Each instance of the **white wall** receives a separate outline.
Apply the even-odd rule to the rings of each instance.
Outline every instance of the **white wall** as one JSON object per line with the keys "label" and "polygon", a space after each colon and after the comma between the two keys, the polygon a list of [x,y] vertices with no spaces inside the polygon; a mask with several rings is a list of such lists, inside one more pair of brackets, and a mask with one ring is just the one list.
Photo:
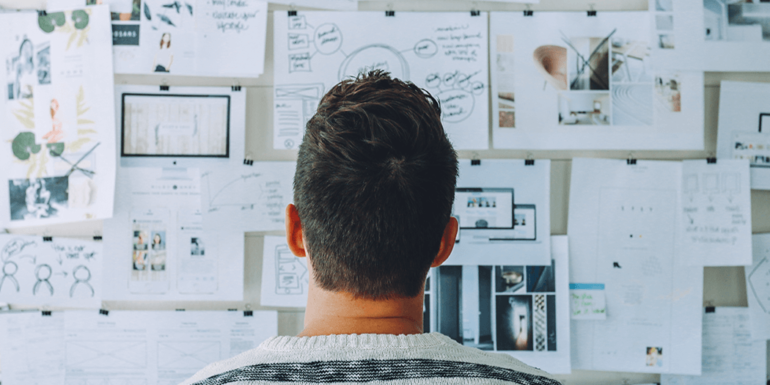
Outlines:
{"label": "white wall", "polygon": [[[770,73],[707,73],[705,80],[705,151],[637,151],[631,154],[627,151],[532,151],[531,156],[536,159],[553,158],[551,181],[551,230],[553,235],[566,234],[571,163],[569,159],[579,157],[627,158],[673,160],[703,158],[715,155],[719,91],[719,81],[727,80],[770,82]],[[229,86],[237,82],[247,88],[246,153],[256,161],[296,159],[296,151],[272,150],[272,35],[269,31],[264,75],[256,79],[208,78],[180,77],[161,78],[152,76],[116,75],[115,84],[137,84],[158,85],[165,81],[167,85],[204,86]],[[221,310],[230,308],[273,309],[259,307],[263,234],[283,235],[279,232],[266,233],[247,233],[245,245],[245,290],[243,302],[201,302],[195,303],[173,302],[129,302],[109,301],[104,304],[108,309],[145,310],[171,310],[181,308],[192,310]],[[743,267],[705,268],[704,304],[717,306],[748,306]],[[474,8],[485,11],[524,10],[525,5],[478,1],[409,0],[405,1],[361,1],[358,10],[432,11],[468,11]],[[540,4],[530,6],[533,11],[581,11],[589,9],[591,3],[597,11],[647,10],[647,0],[541,0]],[[613,385],[659,382],[659,375],[605,372],[573,371],[572,375],[558,376],[566,385],[585,384],[602,384]],[[14,232],[20,233],[59,236],[90,237],[101,231],[101,221],[78,224],[32,228]],[[752,191],[752,216],[754,233],[770,232],[770,191]],[[299,308],[279,311],[279,334],[292,336],[303,328],[303,310]],[[527,158],[529,151],[499,150],[459,151],[462,158]],[[0,0],[0,5],[41,3],[41,0]],[[289,7],[271,5],[270,9],[285,10]],[[272,30],[272,15],[267,27]]]}

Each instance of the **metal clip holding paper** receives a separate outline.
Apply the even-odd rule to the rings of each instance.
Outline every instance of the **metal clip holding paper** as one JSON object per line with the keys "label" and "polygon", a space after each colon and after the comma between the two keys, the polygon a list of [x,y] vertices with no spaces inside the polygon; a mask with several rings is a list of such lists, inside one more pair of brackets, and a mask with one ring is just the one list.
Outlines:
{"label": "metal clip holding paper", "polygon": [[291,3],[289,4],[288,17],[292,17],[297,16],[297,11],[295,8],[294,3]]}
{"label": "metal clip holding paper", "polygon": [[253,166],[254,161],[253,161],[252,157],[251,152],[248,152],[245,157],[243,163],[244,165]]}
{"label": "metal clip holding paper", "polygon": [[715,313],[715,306],[714,306],[712,301],[710,300],[705,301],[705,305],[706,303],[705,310],[704,308],[705,313]]}
{"label": "metal clip holding paper", "polygon": [[39,17],[47,16],[47,14],[46,10],[38,10],[37,12]]}
{"label": "metal clip holding paper", "polygon": [[109,316],[109,310],[106,309],[106,308],[103,308],[99,309],[99,314],[103,316]]}
{"label": "metal clip holding paper", "polygon": [[480,12],[477,7],[477,2],[474,1],[471,9],[470,14],[472,17],[480,16]]}
{"label": "metal clip holding paper", "polygon": [[597,16],[597,12],[598,11],[594,10],[594,4],[592,3],[588,5],[590,6],[590,8],[587,12],[587,16],[590,17],[595,17]]}
{"label": "metal clip holding paper", "polygon": [[53,241],[53,237],[51,236],[43,236],[43,242],[51,242]]}
{"label": "metal clip holding paper", "polygon": [[717,163],[717,159],[715,155],[711,152],[709,157],[707,157],[706,162],[707,160],[707,164],[715,164]]}
{"label": "metal clip holding paper", "polygon": [[102,235],[101,235],[100,231],[96,230],[94,233],[93,240],[96,241],[102,241],[103,239]]}
{"label": "metal clip holding paper", "polygon": [[395,15],[395,10],[394,12],[392,3],[388,3],[387,6],[385,13],[385,16],[388,17],[394,17]]}
{"label": "metal clip holding paper", "polygon": [[635,165],[637,164],[637,160],[635,157],[633,152],[630,152],[627,159],[626,158],[627,165]]}
{"label": "metal clip holding paper", "polygon": [[530,8],[530,5],[528,4],[526,4],[526,8],[523,12],[524,17],[531,17],[533,16],[533,12]]}
{"label": "metal clip holding paper", "polygon": [[531,152],[528,152],[525,159],[525,166],[533,166],[535,165],[535,161]]}
{"label": "metal clip holding paper", "polygon": [[479,155],[477,152],[473,152],[472,154],[471,161],[471,166],[480,166],[481,164],[481,160],[479,159]]}
{"label": "metal clip holding paper", "polygon": [[50,309],[49,311],[47,307],[42,307],[40,308],[41,312],[41,315],[44,317],[48,317],[52,316],[52,312]]}
{"label": "metal clip holding paper", "polygon": [[235,92],[239,92],[241,91],[241,87],[240,83],[238,79],[236,79],[235,78],[234,83],[231,87],[231,91]]}

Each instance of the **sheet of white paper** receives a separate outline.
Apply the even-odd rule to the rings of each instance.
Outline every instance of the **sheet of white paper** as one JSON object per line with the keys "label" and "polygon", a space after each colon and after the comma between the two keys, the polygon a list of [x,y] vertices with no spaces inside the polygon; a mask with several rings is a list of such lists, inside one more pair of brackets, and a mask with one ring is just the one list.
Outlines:
{"label": "sheet of white paper", "polygon": [[442,333],[462,344],[488,351],[504,352],[528,364],[542,369],[550,373],[570,373],[568,265],[568,245],[566,236],[551,237],[552,264],[546,266],[478,265],[443,265],[433,270],[430,289],[433,294],[426,294],[426,309],[435,309],[429,318],[429,330]]}
{"label": "sheet of white paper", "polygon": [[686,160],[682,162],[683,179],[678,231],[678,254],[684,264],[696,266],[740,266],[750,264],[752,251],[751,242],[751,204],[749,164],[747,160],[720,159],[716,164],[710,164],[703,160]]}
{"label": "sheet of white paper", "polygon": [[267,2],[258,0],[241,0],[237,1],[221,0],[202,1],[182,0],[169,2],[165,0],[133,0],[132,8],[124,13],[112,13],[115,73],[128,74],[141,74],[244,77],[257,77],[262,74],[264,67],[267,18]]}
{"label": "sheet of white paper", "polygon": [[111,252],[106,257],[104,299],[117,300],[171,301],[178,300],[243,300],[243,264],[244,236],[242,232],[225,229],[204,231],[202,222],[200,186],[200,172],[196,169],[188,169],[181,175],[177,172],[167,175],[165,169],[130,167],[118,169],[118,192],[115,216],[104,222],[104,241]]}
{"label": "sheet of white paper", "polygon": [[46,10],[49,12],[65,11],[63,10],[82,8],[83,6],[90,5],[101,4],[108,5],[111,13],[115,14],[114,18],[117,18],[119,13],[126,13],[130,14],[132,11],[134,6],[139,7],[140,0],[48,0],[46,4]]}
{"label": "sheet of white paper", "polygon": [[576,320],[606,320],[606,300],[604,284],[578,283],[570,283],[570,303],[571,319]]}
{"label": "sheet of white paper", "polygon": [[51,317],[42,317],[39,312],[1,315],[11,325],[6,330],[14,342],[11,346],[1,345],[4,384],[16,385],[27,384],[44,376],[52,380],[51,384],[111,383],[130,384],[178,384],[209,364],[229,358],[256,347],[264,340],[277,334],[277,311],[254,311],[252,316],[245,316],[243,312],[201,311],[190,312],[112,311],[106,316],[93,312],[72,311],[62,313],[54,312]]}
{"label": "sheet of white paper", "polygon": [[672,65],[682,69],[692,69],[710,71],[767,71],[766,63],[770,60],[770,25],[767,21],[770,14],[770,10],[767,4],[742,0],[721,1],[717,0],[649,0],[655,29],[654,36],[657,42],[656,56],[660,56],[667,65]]}
{"label": "sheet of white paper", "polygon": [[753,337],[750,330],[750,317],[748,309],[736,307],[716,307],[713,312],[704,312],[703,317],[703,333],[702,374],[698,376],[687,376],[662,374],[661,379],[661,385],[729,385],[764,384],[766,380],[766,340],[759,340]]}
{"label": "sheet of white paper", "polygon": [[357,10],[358,6],[358,0],[271,0],[268,2],[279,4],[291,5],[299,7],[306,7],[326,9],[353,11]]}
{"label": "sheet of white paper", "polygon": [[[676,227],[682,179],[681,162],[641,161],[629,166],[625,160],[573,159],[570,192],[568,233],[570,241],[570,282],[605,283],[607,317],[605,321],[571,322],[572,367],[576,369],[657,373],[700,374],[701,330],[701,311],[703,291],[703,267],[677,266],[676,250]],[[652,347],[664,355],[652,364],[645,358]]]}
{"label": "sheet of white paper", "polygon": [[307,265],[307,259],[294,256],[288,247],[285,237],[277,236],[265,236],[262,261],[261,306],[292,307],[305,307],[307,303],[309,276]]}
{"label": "sheet of white paper", "polygon": [[536,4],[540,2],[540,0],[487,0],[492,2],[511,3],[525,3]]}
{"label": "sheet of white paper", "polygon": [[305,125],[315,112],[321,97],[337,83],[362,71],[381,69],[402,80],[408,80],[426,89],[441,102],[443,125],[456,149],[488,149],[487,15],[484,11],[475,17],[466,12],[448,13],[398,12],[392,17],[385,16],[384,12],[298,12],[297,16],[288,17],[286,11],[274,11],[274,149],[296,149],[301,142]]}
{"label": "sheet of white paper", "polygon": [[753,337],[758,340],[770,340],[770,234],[758,234],[753,236],[753,265],[745,267],[746,282],[749,308],[751,321],[751,332]]}
{"label": "sheet of white paper", "polygon": [[39,236],[28,236],[5,234],[0,234],[0,262],[3,266],[0,270],[0,302],[24,305],[38,305],[83,308],[96,308],[101,307],[103,262],[102,243],[55,237],[48,241]]}
{"label": "sheet of white paper", "polygon": [[202,171],[201,178],[202,210],[205,229],[227,228],[231,231],[268,231],[285,229],[284,219],[286,206],[293,201],[293,184],[296,162],[254,162],[253,164],[230,167],[207,168]]}
{"label": "sheet of white paper", "polygon": [[550,257],[550,160],[536,160],[533,165],[527,166],[524,160],[481,160],[479,165],[473,165],[471,160],[460,160],[453,215],[458,218],[460,229],[453,251],[446,263],[460,265],[465,264],[546,265]]}
{"label": "sheet of white paper", "polygon": [[532,149],[703,149],[703,73],[656,70],[650,53],[649,20],[647,12],[598,12],[596,17],[587,17],[585,12],[536,12],[530,17],[525,17],[522,12],[496,12],[491,14],[490,31],[493,126],[494,148]]}
{"label": "sheet of white paper", "polygon": [[722,81],[720,91],[717,155],[719,159],[748,159],[751,167],[751,189],[770,189],[770,84],[727,81]]}
{"label": "sheet of white paper", "polygon": [[110,55],[109,12],[106,5],[39,16],[36,12],[0,13],[0,55],[7,64],[6,71],[0,71],[0,79],[5,90],[0,98],[0,120],[3,126],[0,141],[7,144],[0,147],[0,161],[4,166],[0,171],[0,179],[5,187],[0,189],[0,226],[13,228],[108,218],[112,215],[115,173],[115,133],[113,104],[108,102],[113,88],[112,60]]}

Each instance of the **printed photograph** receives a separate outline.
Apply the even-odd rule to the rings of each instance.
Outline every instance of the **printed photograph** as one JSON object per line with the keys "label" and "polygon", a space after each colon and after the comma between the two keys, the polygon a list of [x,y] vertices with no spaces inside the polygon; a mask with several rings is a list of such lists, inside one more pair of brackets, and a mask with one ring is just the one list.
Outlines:
{"label": "printed photograph", "polygon": [[659,14],[655,16],[656,24],[656,30],[661,31],[673,31],[674,27],[674,20],[673,15],[665,14]]}
{"label": "printed photograph", "polygon": [[559,113],[558,118],[560,125],[610,125],[612,112],[611,109],[610,96],[608,92],[561,92],[558,96]]}
{"label": "printed photograph", "polygon": [[553,259],[550,266],[526,266],[527,286],[527,292],[532,293],[555,292],[555,280],[554,273],[555,269],[554,266],[555,262]]}
{"label": "printed photograph", "polygon": [[682,85],[679,76],[674,74],[675,75],[658,75],[655,79],[655,108],[660,111],[675,112],[681,112],[681,89]]}
{"label": "printed photograph", "polygon": [[197,237],[192,237],[191,240],[191,255],[193,255],[200,256],[205,255],[205,249],[202,238]]}
{"label": "printed photograph", "polygon": [[658,42],[658,47],[662,49],[674,49],[675,47],[675,42],[674,35],[672,34],[658,34],[658,38],[657,36]]}
{"label": "printed photograph", "polygon": [[[13,47],[17,47],[10,56],[6,58],[7,84],[7,92],[8,100],[28,99],[33,97],[35,85],[39,82],[37,71],[35,69],[35,62],[39,51],[50,50],[50,45],[46,43],[45,47],[35,47],[34,42],[25,36],[19,38]],[[50,64],[47,69],[50,71]]]}
{"label": "printed photograph", "polygon": [[673,0],[655,0],[655,7],[656,11],[660,11],[669,12],[673,11]]}
{"label": "printed photograph", "polygon": [[532,295],[498,295],[496,298],[496,320],[497,350],[501,351],[506,350],[516,350],[533,351],[532,304]]}
{"label": "printed photograph", "polygon": [[574,37],[565,40],[569,48],[567,52],[569,75],[569,90],[610,90],[610,47],[609,36],[606,37]]}
{"label": "printed photograph", "polygon": [[492,266],[469,266],[442,266],[437,269],[434,276],[437,281],[437,290],[433,292],[437,297],[438,309],[436,319],[437,331],[446,335],[461,344],[483,350],[493,350],[494,346],[492,336]]}
{"label": "printed photograph", "polygon": [[765,42],[770,41],[770,4],[764,1],[742,0],[703,0],[704,12],[704,32],[706,41],[724,41]]}
{"label": "printed photograph", "polygon": [[152,231],[152,242],[151,246],[152,250],[156,251],[165,250],[166,248],[166,244],[165,231]]}
{"label": "printed photograph", "polygon": [[134,250],[132,256],[132,271],[142,271],[147,270],[148,260],[148,251]]}
{"label": "printed photograph", "polygon": [[523,292],[525,284],[524,266],[495,266],[495,293],[510,293]]}
{"label": "printed photograph", "polygon": [[663,347],[647,347],[646,352],[647,352],[646,357],[646,366],[651,367],[661,367],[663,363]]}
{"label": "printed photograph", "polygon": [[10,211],[12,221],[18,221],[56,217],[60,210],[68,208],[68,192],[69,178],[65,176],[63,177],[52,177],[32,179],[13,179],[8,181],[9,185]]}

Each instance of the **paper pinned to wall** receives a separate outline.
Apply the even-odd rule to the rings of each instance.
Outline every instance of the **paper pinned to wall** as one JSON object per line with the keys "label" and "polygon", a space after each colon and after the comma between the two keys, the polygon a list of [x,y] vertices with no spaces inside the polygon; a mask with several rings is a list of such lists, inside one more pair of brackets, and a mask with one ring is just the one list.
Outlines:
{"label": "paper pinned to wall", "polygon": [[454,248],[446,263],[455,264],[541,265],[548,263],[550,256],[550,160],[535,160],[531,166],[524,160],[480,160],[477,166],[472,160],[465,159],[459,161],[459,173],[452,215],[458,219],[460,227]]}
{"label": "paper pinned to wall", "polygon": [[[766,340],[756,338],[750,331],[750,317],[748,309],[737,307],[716,307],[703,313],[702,360],[703,370],[701,376],[689,376],[662,374],[661,379],[661,385],[727,385],[764,384],[766,380],[766,361],[767,353]],[[652,356],[648,355],[648,360],[659,359],[661,355]]]}
{"label": "paper pinned to wall", "polygon": [[306,7],[338,10],[355,11],[358,7],[358,0],[268,0],[271,3],[290,5],[301,7]]}
{"label": "paper pinned to wall", "polygon": [[495,148],[530,149],[703,149],[703,72],[680,72],[677,68],[657,68],[651,49],[648,12],[598,12],[596,16],[587,17],[585,12],[536,12],[531,16],[524,16],[522,12],[493,12],[490,19],[490,51],[492,89],[493,143]]}
{"label": "paper pinned to wall", "polygon": [[97,308],[101,306],[102,290],[102,262],[104,257],[101,242],[87,241],[55,237],[49,240],[44,237],[0,234],[0,274],[0,302],[24,305],[35,305],[82,308]]}
{"label": "paper pinned to wall", "polygon": [[140,0],[47,0],[46,7],[47,11],[63,11],[69,9],[75,9],[80,8],[86,5],[93,5],[100,4],[108,5],[110,10],[113,15],[113,18],[119,17],[120,13],[126,13],[131,14],[133,7],[139,8]]}
{"label": "paper pinned to wall", "polygon": [[[703,297],[703,267],[680,266],[676,252],[676,226],[682,182],[682,162],[642,161],[630,166],[625,160],[573,159],[569,201],[570,281],[604,283],[606,290],[607,319],[587,322],[571,322],[572,365],[575,369],[699,375],[701,370],[701,308]],[[663,355],[653,363],[645,359],[653,350]]]}
{"label": "paper pinned to wall", "polygon": [[225,229],[205,230],[201,211],[200,174],[199,169],[188,169],[167,174],[162,168],[127,167],[118,169],[118,193],[115,216],[104,223],[104,241],[112,251],[107,257],[105,268],[105,299],[118,300],[170,301],[179,300],[241,300],[243,296],[243,279],[244,237],[242,232]]}
{"label": "paper pinned to wall", "polygon": [[13,385],[28,384],[31,379],[47,380],[51,383],[108,383],[143,384],[180,383],[211,363],[230,358],[258,346],[262,341],[277,334],[277,311],[254,311],[249,316],[242,312],[214,311],[111,311],[106,316],[95,312],[69,311],[53,313],[49,316],[41,316],[41,312],[32,312],[0,315],[7,327],[0,331],[1,343],[3,383]]}
{"label": "paper pinned to wall", "polygon": [[686,160],[682,162],[683,179],[682,183],[681,210],[679,217],[678,253],[683,263],[695,266],[741,266],[751,264],[751,204],[749,164],[747,160],[734,160],[726,159],[713,163],[701,160]]}
{"label": "paper pinned to wall", "polygon": [[0,226],[12,228],[108,218],[112,215],[115,173],[115,133],[113,104],[108,102],[113,90],[112,60],[110,55],[109,12],[106,5],[39,15],[34,12],[0,13],[0,55],[7,65],[6,71],[0,71],[4,91],[0,103],[0,121],[4,122],[0,140],[8,145],[0,146],[0,161],[4,166],[0,173]]}
{"label": "paper pinned to wall", "polygon": [[297,162],[254,162],[250,165],[209,168],[203,170],[201,174],[201,194],[204,226],[211,229],[226,228],[232,231],[260,231],[285,230],[284,220],[286,206],[293,201],[293,180]]}
{"label": "paper pinned to wall", "polygon": [[467,12],[448,13],[408,12],[396,12],[392,18],[381,12],[300,12],[295,16],[287,16],[286,11],[274,11],[274,149],[296,149],[301,142],[306,122],[313,116],[322,96],[341,80],[356,76],[359,72],[380,69],[389,72],[393,77],[410,81],[432,93],[441,102],[443,125],[456,149],[488,149],[487,13],[483,12],[473,17]]}
{"label": "paper pinned to wall", "polygon": [[753,337],[758,340],[770,340],[770,234],[758,234],[753,236],[753,262],[751,266],[745,266],[746,283],[750,317],[751,319],[751,332]]}
{"label": "paper pinned to wall", "polygon": [[757,83],[726,81],[722,81],[720,90],[717,156],[721,159],[748,159],[751,169],[751,189],[770,190],[770,85],[763,83]]}
{"label": "paper pinned to wall", "polygon": [[604,284],[576,283],[569,283],[571,305],[570,309],[571,313],[571,319],[576,320],[602,320],[606,319],[606,300],[604,288]]}
{"label": "paper pinned to wall", "polygon": [[288,307],[305,307],[307,303],[309,279],[309,273],[307,265],[307,259],[294,256],[287,244],[285,237],[273,236],[264,236],[264,243],[262,261],[261,298],[260,305],[265,306]]}
{"label": "paper pinned to wall", "polygon": [[429,316],[429,331],[441,333],[464,345],[482,350],[506,353],[528,364],[542,369],[550,373],[570,373],[569,304],[568,273],[569,269],[567,236],[555,236],[550,238],[551,262],[547,265],[444,265],[433,269],[430,284],[426,289],[426,309],[433,309]]}

